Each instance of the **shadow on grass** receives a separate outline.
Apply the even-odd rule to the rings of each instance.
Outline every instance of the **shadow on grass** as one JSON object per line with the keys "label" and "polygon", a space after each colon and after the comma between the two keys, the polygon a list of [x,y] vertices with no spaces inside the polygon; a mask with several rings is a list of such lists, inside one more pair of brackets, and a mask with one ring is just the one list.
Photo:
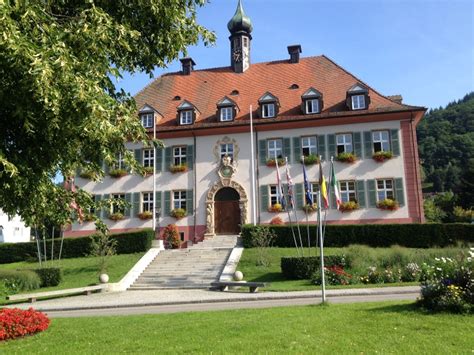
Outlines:
{"label": "shadow on grass", "polygon": [[285,281],[289,281],[285,279],[281,273],[277,272],[270,272],[260,275],[260,276],[249,279],[249,281],[256,282],[266,282]]}
{"label": "shadow on grass", "polygon": [[366,310],[366,312],[373,313],[392,313],[411,314],[415,313],[420,314],[431,314],[416,304],[416,302],[412,303],[402,304],[395,304],[378,307],[371,308]]}
{"label": "shadow on grass", "polygon": [[83,267],[71,269],[68,269],[63,271],[64,275],[76,275],[86,273],[94,273],[94,272],[98,273],[98,267],[96,266],[89,266],[87,267]]}

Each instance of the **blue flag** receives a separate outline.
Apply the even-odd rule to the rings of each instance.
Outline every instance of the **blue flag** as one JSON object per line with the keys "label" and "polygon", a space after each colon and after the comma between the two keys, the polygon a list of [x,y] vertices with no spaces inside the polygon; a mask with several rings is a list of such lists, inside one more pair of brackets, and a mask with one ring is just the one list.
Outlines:
{"label": "blue flag", "polygon": [[313,205],[313,201],[311,193],[310,184],[308,180],[306,172],[305,166],[303,163],[304,186],[305,192],[305,203],[308,205]]}

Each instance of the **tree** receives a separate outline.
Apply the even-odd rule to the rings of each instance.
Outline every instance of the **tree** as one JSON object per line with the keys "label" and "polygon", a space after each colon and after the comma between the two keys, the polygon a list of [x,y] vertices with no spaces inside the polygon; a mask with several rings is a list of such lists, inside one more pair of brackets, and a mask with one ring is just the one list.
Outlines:
{"label": "tree", "polygon": [[102,163],[113,164],[118,153],[124,153],[127,164],[134,169],[139,169],[131,154],[125,151],[124,142],[129,141],[149,142],[148,136],[136,116],[136,109],[133,98],[124,92],[116,89],[114,82],[124,72],[144,71],[150,74],[156,66],[163,67],[186,51],[186,47],[203,40],[206,45],[214,42],[215,35],[195,22],[197,8],[205,4],[206,0],[142,1],[71,0],[53,1],[27,1],[0,0],[0,207],[8,214],[18,213],[30,226],[39,225],[47,216],[53,223],[61,225],[70,219],[71,207],[75,203],[86,208],[92,204],[91,196],[82,191],[71,191],[54,184],[53,180],[58,173],[70,177],[78,167],[97,173],[98,180],[103,175]]}

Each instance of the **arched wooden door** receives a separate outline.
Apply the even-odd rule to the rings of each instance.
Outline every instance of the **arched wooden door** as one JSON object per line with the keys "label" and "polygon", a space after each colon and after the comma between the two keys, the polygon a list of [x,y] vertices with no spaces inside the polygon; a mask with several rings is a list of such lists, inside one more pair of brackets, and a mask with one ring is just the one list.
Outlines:
{"label": "arched wooden door", "polygon": [[230,187],[224,187],[215,194],[214,202],[215,220],[215,230],[216,234],[236,234],[240,233],[240,226],[241,222],[240,217],[240,210],[239,201],[240,197],[237,191]]}

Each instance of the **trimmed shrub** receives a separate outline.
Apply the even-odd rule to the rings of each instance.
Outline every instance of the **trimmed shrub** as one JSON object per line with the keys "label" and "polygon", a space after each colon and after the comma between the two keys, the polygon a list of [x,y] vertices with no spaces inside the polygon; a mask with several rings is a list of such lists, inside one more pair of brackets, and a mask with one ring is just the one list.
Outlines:
{"label": "trimmed shrub", "polygon": [[[373,247],[389,247],[393,245],[398,245],[413,248],[443,247],[455,244],[459,242],[466,243],[474,243],[474,224],[468,224],[454,223],[452,224],[373,224],[351,225],[327,225],[324,244],[328,247],[341,247],[353,244],[361,244]],[[291,231],[291,225],[271,225],[270,228],[276,236],[273,245],[277,247],[293,247],[294,243]],[[252,247],[252,240],[251,232],[255,227],[252,225],[245,225],[242,229],[242,236],[244,247]],[[316,245],[316,225],[310,225],[309,229],[311,245]],[[303,243],[307,245],[307,230],[306,225],[300,225],[301,232]]]}
{"label": "trimmed shrub", "polygon": [[11,309],[5,308],[0,311],[0,341],[22,337],[27,335],[31,335],[45,330],[49,327],[50,321],[47,316],[43,313],[36,311],[31,308],[27,310],[23,310],[16,308]]}
{"label": "trimmed shrub", "polygon": [[[144,229],[139,231],[133,232],[114,234],[109,235],[111,239],[117,240],[116,250],[116,254],[128,254],[146,251],[151,248],[151,244],[154,237],[154,232],[150,229]],[[27,243],[6,243],[0,245],[0,264],[19,262],[31,259],[37,259],[37,249],[36,242],[29,242]],[[69,258],[84,257],[90,255],[91,249],[91,239],[89,235],[84,237],[72,238],[64,239],[62,258]],[[51,240],[46,240],[47,250],[51,250]],[[57,258],[59,253],[59,248],[55,248],[55,258]],[[55,239],[55,243],[59,246],[59,241]]]}
{"label": "trimmed shrub", "polygon": [[[309,279],[314,275],[316,271],[320,270],[320,257],[281,257],[281,271],[285,278],[290,280]],[[343,268],[349,267],[348,262],[345,255],[331,255],[329,256],[324,256],[325,267],[330,267],[337,266]]]}
{"label": "trimmed shrub", "polygon": [[0,270],[0,280],[3,284],[4,292],[11,293],[17,293],[23,291],[27,291],[37,289],[41,286],[41,280],[39,276],[33,271],[29,270]]}
{"label": "trimmed shrub", "polygon": [[42,268],[34,269],[33,271],[40,277],[41,283],[40,287],[45,287],[58,286],[62,279],[62,274],[60,268],[50,267],[48,268]]}

